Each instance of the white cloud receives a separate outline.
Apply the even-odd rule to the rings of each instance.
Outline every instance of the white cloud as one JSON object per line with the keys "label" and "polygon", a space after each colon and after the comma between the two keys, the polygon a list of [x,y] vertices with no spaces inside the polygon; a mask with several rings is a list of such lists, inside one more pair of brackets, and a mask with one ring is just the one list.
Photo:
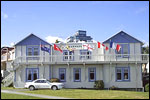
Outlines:
{"label": "white cloud", "polygon": [[52,36],[48,36],[45,38],[47,42],[51,43],[55,43],[55,42],[58,38],[58,41],[65,42],[66,42],[66,39],[63,39],[59,37]]}
{"label": "white cloud", "polygon": [[3,12],[1,12],[2,17],[5,19],[7,19],[8,18],[8,14],[7,14]]}
{"label": "white cloud", "polygon": [[14,46],[15,44],[13,41],[11,44],[10,42],[10,46]]}

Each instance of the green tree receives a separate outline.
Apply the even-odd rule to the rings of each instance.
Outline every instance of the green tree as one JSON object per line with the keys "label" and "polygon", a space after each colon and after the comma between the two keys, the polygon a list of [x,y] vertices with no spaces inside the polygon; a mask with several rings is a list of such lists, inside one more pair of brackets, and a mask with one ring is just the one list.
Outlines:
{"label": "green tree", "polygon": [[59,43],[60,42],[57,38],[55,42],[55,43]]}
{"label": "green tree", "polygon": [[[149,54],[149,46],[144,46],[144,43],[142,49],[142,54]],[[144,66],[143,73],[143,75],[146,75],[147,74],[147,70],[146,65],[148,64],[145,63],[141,66]],[[144,57],[146,57],[145,55]]]}

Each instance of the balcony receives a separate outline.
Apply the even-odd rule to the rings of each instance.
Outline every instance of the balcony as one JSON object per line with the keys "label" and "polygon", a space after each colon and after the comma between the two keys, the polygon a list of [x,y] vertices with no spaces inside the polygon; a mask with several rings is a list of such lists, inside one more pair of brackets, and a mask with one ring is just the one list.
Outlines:
{"label": "balcony", "polygon": [[130,54],[123,54],[119,55],[121,54],[112,55],[108,54],[110,55],[57,55],[47,56],[49,55],[43,56],[24,56],[18,57],[14,60],[14,64],[69,64],[67,63],[72,64],[80,64],[84,63],[89,64],[96,64],[113,63],[148,63],[149,61],[149,54],[132,55]]}

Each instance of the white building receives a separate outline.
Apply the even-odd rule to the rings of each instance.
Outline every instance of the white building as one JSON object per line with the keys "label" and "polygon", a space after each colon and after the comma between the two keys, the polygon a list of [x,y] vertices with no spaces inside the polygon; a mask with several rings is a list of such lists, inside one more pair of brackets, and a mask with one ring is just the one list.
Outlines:
{"label": "white building", "polygon": [[[99,80],[103,80],[104,84],[104,88],[108,88],[112,86],[115,86],[119,88],[130,89],[142,89],[142,63],[147,63],[150,55],[142,55],[141,50],[142,42],[141,42],[133,37],[122,31],[107,40],[103,42],[106,46],[110,47],[110,40],[121,45],[121,49],[118,53],[114,50],[109,48],[107,51],[103,48],[97,48],[97,43],[89,42],[91,43],[86,43],[90,45],[94,48],[92,52],[82,48],[83,43],[61,43],[55,44],[63,50],[63,53],[60,52],[53,49],[52,45],[41,39],[33,34],[30,35],[16,44],[15,47],[15,60],[13,61],[14,71],[14,87],[19,88],[23,88],[26,82],[32,81],[38,78],[44,78],[48,79],[55,78],[59,78],[61,82],[65,83],[65,88],[93,88],[94,84],[94,81]],[[51,52],[49,53],[41,50],[40,44],[44,45],[49,48],[51,48]],[[69,46],[70,48],[74,48],[74,51],[68,51],[65,46]]]}

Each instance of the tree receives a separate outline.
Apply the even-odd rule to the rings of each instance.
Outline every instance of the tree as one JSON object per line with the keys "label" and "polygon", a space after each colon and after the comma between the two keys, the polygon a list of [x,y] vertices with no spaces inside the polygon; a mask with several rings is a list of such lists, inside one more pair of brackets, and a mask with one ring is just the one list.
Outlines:
{"label": "tree", "polygon": [[57,38],[55,42],[55,43],[59,43],[60,42]]}
{"label": "tree", "polygon": [[[142,49],[142,54],[149,54],[149,46],[147,45],[148,46],[143,46]],[[146,64],[141,65],[144,66],[143,73],[144,76],[145,74],[146,76],[147,72]],[[144,44],[143,43],[143,45],[144,45]]]}

